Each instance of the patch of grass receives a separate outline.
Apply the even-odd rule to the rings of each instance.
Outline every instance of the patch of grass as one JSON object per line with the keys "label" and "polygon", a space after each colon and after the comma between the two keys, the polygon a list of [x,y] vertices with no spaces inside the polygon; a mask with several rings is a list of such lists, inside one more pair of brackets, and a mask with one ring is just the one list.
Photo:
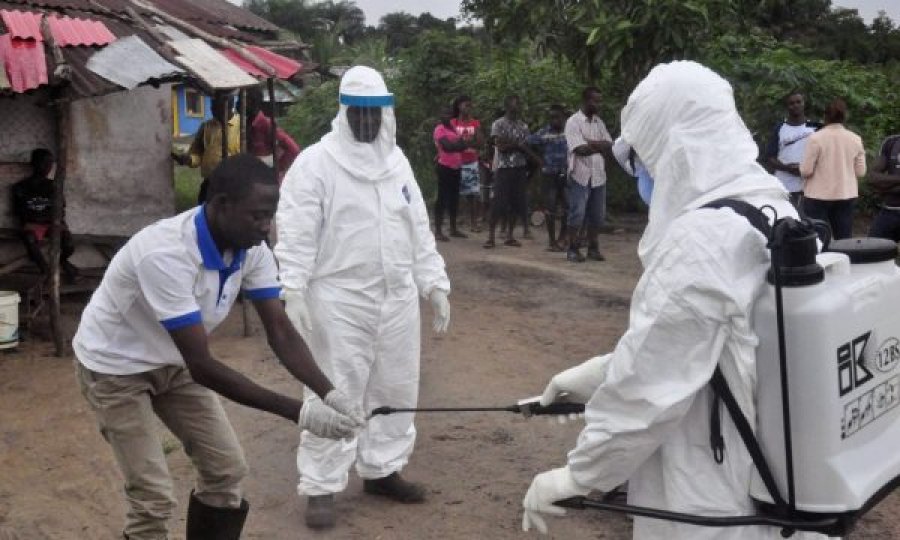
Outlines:
{"label": "patch of grass", "polygon": [[197,196],[200,184],[202,180],[199,172],[199,168],[192,168],[176,165],[174,170],[175,186],[175,198],[176,212],[180,213],[196,205]]}

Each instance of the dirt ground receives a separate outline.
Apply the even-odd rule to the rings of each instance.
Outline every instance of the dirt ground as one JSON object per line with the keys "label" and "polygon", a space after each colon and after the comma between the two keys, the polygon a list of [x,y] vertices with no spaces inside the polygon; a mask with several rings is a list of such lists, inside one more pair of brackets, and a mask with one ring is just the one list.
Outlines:
{"label": "dirt ground", "polygon": [[[542,240],[526,241],[524,248],[481,249],[482,235],[441,245],[453,286],[451,332],[440,338],[423,331],[421,406],[508,405],[520,398],[538,394],[553,373],[612,347],[626,326],[630,293],[640,273],[635,251],[641,223],[625,221],[626,231],[601,237],[607,263],[566,264],[563,255],[544,252]],[[362,494],[360,480],[353,475],[349,488],[337,498],[338,526],[330,532],[312,533],[302,523],[303,502],[295,491],[295,451],[299,433],[289,422],[227,402],[225,406],[245,448],[251,472],[244,486],[251,506],[244,539],[507,539],[528,537],[520,531],[522,498],[535,472],[562,465],[579,432],[579,425],[558,426],[543,419],[524,419],[509,413],[421,414],[416,418],[420,437],[405,476],[428,485],[429,501],[414,507],[396,506]],[[23,343],[18,353],[0,355],[0,540],[119,538],[124,515],[120,475],[74,380],[71,358],[51,357],[52,345],[36,338]],[[217,331],[212,344],[217,357],[273,389],[296,394],[300,389],[267,348],[255,319],[252,338],[241,338],[241,311],[237,308],[225,325]],[[630,521],[627,517],[589,511],[571,511],[566,519],[551,519],[551,539],[630,539]],[[181,506],[171,524],[172,538],[183,539],[185,505],[193,480],[191,466],[173,436],[160,427],[160,440],[166,450]],[[900,538],[900,495],[895,493],[868,515],[852,538],[856,539]],[[72,331],[82,305],[71,303],[63,306]],[[423,320],[430,323],[430,307],[423,306]]]}

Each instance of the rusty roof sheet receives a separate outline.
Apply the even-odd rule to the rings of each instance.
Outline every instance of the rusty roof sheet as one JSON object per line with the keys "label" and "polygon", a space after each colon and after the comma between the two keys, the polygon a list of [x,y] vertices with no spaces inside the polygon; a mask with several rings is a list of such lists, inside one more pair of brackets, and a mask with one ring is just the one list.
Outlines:
{"label": "rusty roof sheet", "polygon": [[[294,75],[302,69],[302,65],[296,61],[278,54],[256,46],[249,46],[245,49],[260,60],[274,69],[277,77],[281,79],[288,79]],[[223,49],[219,51],[236,65],[254,77],[267,78],[268,76],[265,72],[233,50],[229,49]]]}
{"label": "rusty roof sheet", "polygon": [[[144,0],[168,13],[189,22],[196,22],[200,21],[214,25],[230,25],[234,27],[269,33],[278,32],[278,27],[246,10],[225,0]],[[41,8],[49,8],[57,10],[78,10],[87,12],[102,13],[107,10],[120,14],[125,13],[127,8],[136,6],[126,0],[5,0],[10,3]],[[144,11],[136,8],[139,13]]]}
{"label": "rusty roof sheet", "polygon": [[101,50],[94,53],[86,63],[87,69],[120,86],[130,90],[149,80],[159,80],[169,78],[184,73],[184,71],[168,62],[160,56],[137,36],[129,36],[113,43]]}
{"label": "rusty roof sheet", "polygon": [[61,47],[74,46],[99,46],[109,44],[117,39],[101,21],[66,17],[48,16],[48,20],[50,29],[56,44]]}
{"label": "rusty roof sheet", "polygon": [[[248,10],[224,0],[147,0],[168,13],[187,21],[203,21],[209,23],[230,25],[239,28],[244,28],[266,32],[276,32],[280,29],[271,23],[255,15]],[[109,0],[98,0],[103,4]]]}
{"label": "rusty roof sheet", "polygon": [[43,43],[32,39],[13,39],[10,34],[2,34],[0,38],[0,56],[12,90],[19,93],[27,91],[48,83],[48,73]]}
{"label": "rusty roof sheet", "polygon": [[41,23],[42,15],[39,13],[9,10],[2,10],[0,13],[0,18],[12,38],[17,39],[33,39],[39,41],[43,41],[41,30]]}
{"label": "rusty roof sheet", "polygon": [[224,56],[200,39],[190,39],[169,42],[177,54],[176,60],[210,88],[214,90],[240,88],[258,85],[258,81],[240,69]]}

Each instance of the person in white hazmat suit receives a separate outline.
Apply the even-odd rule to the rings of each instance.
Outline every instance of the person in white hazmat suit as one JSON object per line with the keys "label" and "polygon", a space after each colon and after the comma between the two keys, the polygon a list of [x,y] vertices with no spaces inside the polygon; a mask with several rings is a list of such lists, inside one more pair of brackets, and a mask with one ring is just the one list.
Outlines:
{"label": "person in white hazmat suit", "polygon": [[[782,216],[797,216],[781,183],[756,163],[758,149],[736,109],[731,86],[714,72],[695,62],[681,62],[659,65],[635,88],[621,114],[623,140],[634,148],[655,180],[648,225],[637,249],[644,271],[633,294],[628,328],[611,353],[593,358],[552,378],[541,399],[548,404],[567,392],[567,399],[586,402],[586,424],[564,467],[536,475],[524,499],[523,529],[547,530],[545,516],[566,513],[553,502],[597,490],[608,491],[628,480],[629,504],[706,516],[754,515],[755,509],[748,492],[754,465],[729,415],[723,411],[724,463],[716,463],[710,445],[711,376],[718,363],[745,416],[755,426],[756,336],[750,324],[753,305],[764,284],[770,260],[765,237],[731,209],[700,209],[709,202],[724,198],[743,200],[756,206],[770,205]],[[710,528],[635,517],[634,540],[744,540],[780,538],[779,529],[768,527]],[[825,538],[805,532],[793,538]]]}
{"label": "person in white hazmat suit", "polygon": [[[275,248],[289,317],[307,339],[324,373],[367,411],[381,406],[416,407],[419,379],[420,327],[418,294],[430,299],[435,312],[434,331],[445,332],[449,324],[449,283],[443,259],[436,250],[426,207],[407,158],[396,144],[393,99],[378,71],[365,67],[348,69],[340,83],[340,109],[330,132],[300,155],[284,179],[276,220],[280,238]],[[416,436],[412,413],[373,417],[354,440],[331,441],[304,431],[298,451],[299,494],[308,496],[305,519],[310,528],[325,528],[335,525],[333,494],[344,491],[354,459],[366,492],[409,504],[424,501],[425,488],[402,479],[398,473],[408,462]]]}

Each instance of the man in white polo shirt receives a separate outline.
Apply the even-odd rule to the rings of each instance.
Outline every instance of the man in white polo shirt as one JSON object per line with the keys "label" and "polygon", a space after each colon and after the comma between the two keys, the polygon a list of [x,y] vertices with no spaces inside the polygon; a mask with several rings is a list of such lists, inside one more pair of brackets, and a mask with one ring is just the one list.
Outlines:
{"label": "man in white polo shirt", "polygon": [[612,139],[604,123],[598,116],[601,96],[599,89],[595,87],[587,87],[582,92],[582,107],[566,121],[565,134],[568,150],[568,169],[569,175],[566,195],[568,204],[567,227],[568,242],[567,259],[572,262],[584,262],[585,258],[579,250],[578,238],[581,227],[586,225],[588,242],[587,259],[603,261],[605,257],[599,252],[598,233],[605,219],[606,199],[606,176],[604,155],[611,155]]}
{"label": "man in white polo shirt", "polygon": [[[125,493],[129,508],[124,534],[127,539],[165,539],[175,500],[163,450],[157,437],[154,416],[158,417],[181,442],[199,475],[188,508],[187,539],[238,539],[249,507],[238,484],[248,471],[242,450],[215,392],[239,403],[296,421],[300,428],[334,440],[351,436],[364,424],[364,413],[333,386],[317,367],[307,347],[284,313],[273,253],[264,243],[279,199],[278,184],[272,170],[252,155],[240,155],[224,160],[211,175],[207,203],[172,218],[162,220],[141,230],[118,252],[84,312],[73,343],[81,391],[96,414],[102,434],[112,448],[125,480]],[[254,305],[265,328],[269,344],[290,373],[317,394],[305,402],[264,389],[211,356],[206,336],[226,317],[241,288]]]}

